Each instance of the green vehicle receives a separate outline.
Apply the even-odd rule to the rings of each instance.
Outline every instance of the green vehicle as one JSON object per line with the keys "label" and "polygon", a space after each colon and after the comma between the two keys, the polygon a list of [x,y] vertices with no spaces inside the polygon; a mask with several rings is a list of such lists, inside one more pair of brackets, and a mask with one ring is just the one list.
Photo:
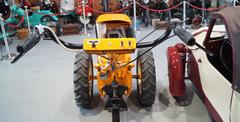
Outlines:
{"label": "green vehicle", "polygon": [[[12,27],[5,23],[13,24],[11,25],[16,25],[20,23],[21,23],[17,28],[27,27],[27,16],[25,15],[25,11],[21,8],[16,5],[13,5],[10,7],[11,15],[6,21],[5,19],[4,25],[6,32],[6,36],[9,37],[10,37],[16,34],[17,33],[17,29]],[[54,14],[48,10],[37,10],[35,11],[30,13],[29,15],[29,19],[30,27],[33,27],[38,24],[44,25],[48,25],[48,23],[56,23],[58,20],[59,19],[55,16],[50,16]],[[0,43],[2,43],[3,42],[3,38],[2,29],[0,32]],[[23,22],[22,20],[23,18]],[[19,19],[20,18],[22,19]]]}

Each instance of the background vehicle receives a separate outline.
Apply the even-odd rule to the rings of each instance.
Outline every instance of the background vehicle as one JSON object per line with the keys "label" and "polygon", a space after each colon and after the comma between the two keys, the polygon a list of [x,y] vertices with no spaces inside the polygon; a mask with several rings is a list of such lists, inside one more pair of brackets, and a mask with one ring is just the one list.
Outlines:
{"label": "background vehicle", "polygon": [[[9,18],[5,20],[4,24],[6,32],[7,32],[6,35],[8,37],[15,35],[17,33],[17,29],[16,29],[12,27],[7,25],[6,23],[13,24],[11,25],[16,25],[20,23],[20,25],[18,25],[18,28],[27,27],[27,18],[24,10],[16,5],[12,5],[10,8],[10,12],[12,13],[10,17]],[[49,16],[50,14],[54,14],[47,10],[37,10],[33,12],[31,13],[33,14],[29,15],[29,22],[31,27],[32,27],[38,24],[47,25],[48,23],[50,27],[51,26],[56,26],[52,24],[57,22],[58,20],[59,19],[55,16]],[[0,41],[2,41],[3,37],[2,33],[0,33]],[[50,22],[51,24],[49,24]]]}
{"label": "background vehicle", "polygon": [[59,8],[56,1],[54,0],[43,0],[41,6],[41,10],[49,10],[53,13],[58,13],[59,12]]}
{"label": "background vehicle", "polygon": [[[206,106],[210,114],[216,122],[222,121],[227,122],[235,121],[234,122],[240,121],[240,118],[238,114],[240,110],[239,105],[240,107],[239,97],[240,99],[239,88],[240,85],[239,80],[240,73],[239,75],[240,65],[239,61],[240,33],[240,7],[228,7],[213,14],[209,27],[202,28],[193,33],[193,36],[187,32],[179,26],[176,27],[178,28],[175,32],[188,46],[180,43],[174,46],[168,48],[167,53],[168,58],[169,78],[169,88],[172,95],[179,103],[183,99],[186,92],[184,79],[187,78],[191,81],[195,89]],[[223,22],[224,25],[216,25],[216,22]],[[185,70],[185,66],[187,67]]]}
{"label": "background vehicle", "polygon": [[[83,13],[82,0],[78,0],[77,5],[78,3],[77,7],[78,6],[75,10],[76,13],[79,17],[80,22],[83,24],[84,24],[84,19],[83,15],[84,17]],[[86,7],[85,10],[85,23],[88,24],[94,19],[92,18],[93,16],[93,12],[90,8]],[[85,0],[85,2],[86,6],[87,6],[91,7],[92,5],[92,0]]]}
{"label": "background vehicle", "polygon": [[[6,19],[10,16],[10,9],[11,3],[7,0],[1,0],[0,3],[0,13],[1,13],[3,18]],[[10,4],[9,5],[9,3],[10,3]]]}
{"label": "background vehicle", "polygon": [[[59,36],[64,34],[75,33],[79,33],[82,29],[85,21],[87,27],[88,28],[92,27],[89,25],[93,23],[93,12],[89,7],[91,7],[92,5],[92,0],[84,0],[68,1],[62,0],[60,6],[60,12],[62,13],[66,12],[66,14],[63,14],[59,15],[59,21],[57,25],[57,32]],[[85,8],[85,20],[84,22],[83,7],[82,8],[83,1],[86,6],[90,6]]]}

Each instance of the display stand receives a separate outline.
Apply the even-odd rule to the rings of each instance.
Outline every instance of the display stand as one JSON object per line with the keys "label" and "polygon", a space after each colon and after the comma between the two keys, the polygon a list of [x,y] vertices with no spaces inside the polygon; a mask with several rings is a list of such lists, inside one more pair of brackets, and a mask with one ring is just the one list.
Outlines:
{"label": "display stand", "polygon": [[137,23],[136,10],[136,0],[133,0],[133,7],[134,21],[134,28],[136,34],[137,31]]}
{"label": "display stand", "polygon": [[28,11],[27,6],[24,6],[25,10],[26,20],[27,18],[27,24],[29,35],[31,34],[30,24],[29,19]]}
{"label": "display stand", "polygon": [[[202,18],[204,22],[205,19],[205,11],[202,11]],[[205,0],[202,0],[202,8],[205,9]]]}
{"label": "display stand", "polygon": [[17,56],[15,54],[11,54],[9,48],[8,41],[7,40],[6,33],[3,21],[5,20],[3,19],[1,13],[0,15],[0,21],[2,33],[5,46],[5,47],[7,54],[7,55],[2,56],[0,60],[0,61],[5,60],[11,60],[15,58],[13,57]]}
{"label": "display stand", "polygon": [[83,12],[82,16],[83,14],[84,24],[84,35],[87,35],[87,32],[86,21],[85,8],[85,0],[82,0],[82,6]]}
{"label": "display stand", "polygon": [[186,26],[186,0],[184,0],[183,3],[183,27],[185,30]]}
{"label": "display stand", "polygon": [[233,6],[237,6],[236,5],[237,0],[233,0]]}

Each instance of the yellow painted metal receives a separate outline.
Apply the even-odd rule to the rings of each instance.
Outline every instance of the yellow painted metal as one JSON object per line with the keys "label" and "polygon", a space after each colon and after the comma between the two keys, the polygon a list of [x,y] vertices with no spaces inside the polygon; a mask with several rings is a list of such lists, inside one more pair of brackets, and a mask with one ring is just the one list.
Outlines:
{"label": "yellow painted metal", "polygon": [[[109,53],[120,54],[133,53],[135,51],[136,47],[136,39],[134,38],[87,38],[85,39],[84,40],[83,48],[87,53],[96,54],[105,54]],[[94,46],[93,44],[94,42]]]}
{"label": "yellow painted metal", "polygon": [[[131,54],[129,54],[134,52],[136,48],[136,42],[137,44],[136,38],[124,38],[126,33],[125,30],[131,26],[131,20],[127,15],[121,14],[102,14],[97,18],[96,22],[98,34],[99,36],[104,38],[88,38],[84,39],[83,48],[83,50],[90,54],[97,54],[98,56],[97,65],[96,63],[94,67],[96,68],[97,72],[96,78],[97,82],[97,86],[99,91],[99,95],[103,96],[107,94],[103,91],[103,87],[111,85],[113,81],[115,81],[120,85],[127,87],[128,89],[129,90],[125,91],[125,95],[129,96],[131,92],[132,88],[132,69],[135,65],[131,63],[125,66],[125,64],[126,64],[132,60],[131,58]],[[110,34],[115,34],[115,33],[120,35],[119,38],[111,38]]]}
{"label": "yellow painted metal", "polygon": [[[102,96],[106,95],[105,94],[103,90],[102,90],[104,86],[109,85],[115,80],[119,85],[122,85],[127,87],[128,89],[125,93],[125,95],[129,96],[131,92],[132,86],[132,73],[131,69],[135,66],[132,63],[124,67],[118,69],[114,69],[120,67],[125,64],[131,61],[131,55],[129,54],[106,54],[108,55],[104,55],[104,57],[98,57],[98,62],[95,66],[95,67],[98,71],[97,77],[98,83],[99,94]],[[106,74],[107,78],[105,79],[101,78],[100,74]]]}
{"label": "yellow painted metal", "polygon": [[103,14],[101,15],[97,18],[96,23],[100,23],[107,22],[111,21],[112,22],[117,21],[120,22],[118,21],[126,22],[130,24],[131,24],[131,20],[127,15],[123,14]]}

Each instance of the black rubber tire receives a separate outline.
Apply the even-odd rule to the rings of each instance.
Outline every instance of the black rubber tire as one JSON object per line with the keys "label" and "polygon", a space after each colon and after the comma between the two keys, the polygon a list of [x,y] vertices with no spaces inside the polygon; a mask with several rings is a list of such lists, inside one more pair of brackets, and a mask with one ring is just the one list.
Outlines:
{"label": "black rubber tire", "polygon": [[[140,81],[138,78],[137,83],[137,93],[140,104],[144,106],[152,106],[152,104],[154,104],[156,92],[156,78],[155,67],[153,55],[152,51],[150,51],[144,54],[144,55],[137,59],[137,74],[141,74],[142,77]],[[141,55],[149,49],[144,48],[146,49],[139,49],[137,55],[138,56],[140,56]]]}
{"label": "black rubber tire", "polygon": [[78,53],[77,54],[75,58],[74,69],[74,88],[75,98],[77,106],[85,108],[91,108],[91,104],[93,97],[93,80],[89,80],[89,77],[92,76],[93,76],[93,71],[92,56],[83,51],[82,51]]}

